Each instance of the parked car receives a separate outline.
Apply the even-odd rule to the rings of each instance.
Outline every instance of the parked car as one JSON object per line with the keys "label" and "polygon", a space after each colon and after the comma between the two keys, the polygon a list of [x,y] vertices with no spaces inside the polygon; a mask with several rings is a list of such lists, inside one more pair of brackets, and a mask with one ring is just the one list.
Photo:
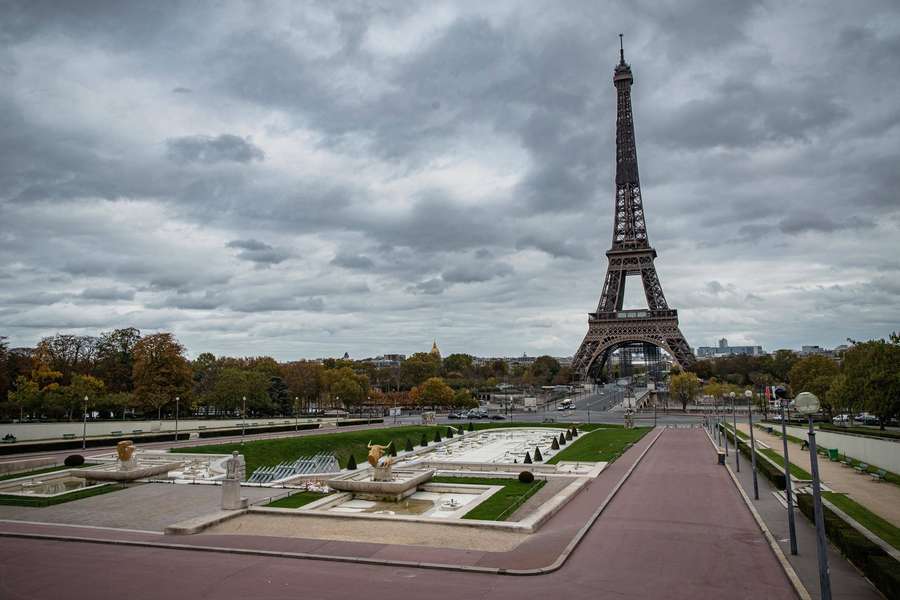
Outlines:
{"label": "parked car", "polygon": [[846,414],[835,415],[832,420],[833,424],[840,425],[847,425],[850,423],[851,419],[850,415]]}
{"label": "parked car", "polygon": [[450,413],[449,413],[447,418],[449,419],[453,419],[455,420],[465,418],[463,414],[461,413],[452,412]]}
{"label": "parked car", "polygon": [[877,417],[867,412],[863,412],[855,416],[854,419],[858,422],[867,425],[877,425],[879,422]]}
{"label": "parked car", "polygon": [[495,414],[490,416],[490,419],[499,421],[500,420],[505,420],[505,418],[503,415],[499,414]]}

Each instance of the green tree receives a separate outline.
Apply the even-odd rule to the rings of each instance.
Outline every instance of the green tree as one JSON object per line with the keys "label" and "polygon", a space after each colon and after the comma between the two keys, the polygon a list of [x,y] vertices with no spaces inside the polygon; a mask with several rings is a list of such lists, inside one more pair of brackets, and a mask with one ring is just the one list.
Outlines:
{"label": "green tree", "polygon": [[307,408],[313,403],[317,402],[324,389],[324,367],[320,363],[305,361],[297,361],[280,365],[281,375],[288,388],[291,397],[296,397],[306,404]]}
{"label": "green tree", "polygon": [[478,406],[478,403],[471,393],[468,389],[460,389],[453,394],[452,405],[459,408],[474,408]]}
{"label": "green tree", "polygon": [[829,401],[828,392],[835,378],[840,370],[837,364],[829,358],[817,355],[813,355],[799,359],[789,371],[789,381],[794,395],[804,391],[813,393],[820,399],[823,409],[829,417],[833,417],[833,408]]}
{"label": "green tree", "polygon": [[454,392],[440,377],[432,377],[427,380],[415,390],[418,401],[422,406],[439,407],[447,407],[452,404],[454,397]]}
{"label": "green tree", "polygon": [[60,385],[68,385],[71,381],[72,375],[76,373],[91,373],[93,368],[98,339],[90,336],[80,336],[65,334],[58,334],[52,337],[43,338],[38,344],[34,352],[36,360],[50,370],[62,373]]}
{"label": "green tree", "polygon": [[134,389],[133,380],[134,348],[141,337],[140,330],[130,327],[101,333],[96,345],[96,356],[94,374],[104,381],[107,390],[114,392],[130,392]]}
{"label": "green tree", "polygon": [[414,354],[401,363],[400,370],[400,376],[401,384],[406,388],[411,388],[420,384],[430,378],[438,376],[440,370],[441,362],[439,357],[435,355],[420,352]]}
{"label": "green tree", "polygon": [[856,344],[844,353],[841,371],[843,378],[839,383],[843,394],[854,395],[859,398],[864,409],[878,417],[881,429],[885,428],[886,423],[900,412],[900,345],[879,340],[874,340]]}
{"label": "green tree", "polygon": [[457,354],[452,354],[443,359],[443,372],[446,374],[457,373],[464,376],[469,376],[473,369],[474,361],[472,355],[456,353]]}
{"label": "green tree", "polygon": [[531,380],[536,385],[550,385],[560,370],[560,364],[556,359],[550,356],[544,355],[535,359],[528,369]]}
{"label": "green tree", "polygon": [[688,372],[675,374],[670,377],[669,388],[670,394],[681,403],[684,412],[688,404],[693,401],[700,392],[701,388],[700,380],[694,373]]}
{"label": "green tree", "polygon": [[135,400],[146,409],[155,409],[160,419],[163,407],[174,402],[176,395],[186,399],[190,391],[192,382],[191,366],[184,355],[184,348],[171,333],[160,333],[143,337],[134,347],[133,379],[135,388],[134,393]]}
{"label": "green tree", "polygon": [[24,376],[21,375],[16,378],[13,388],[7,392],[8,402],[11,410],[15,411],[21,421],[22,420],[26,410],[30,412],[35,409],[40,405],[41,393],[38,383]]}

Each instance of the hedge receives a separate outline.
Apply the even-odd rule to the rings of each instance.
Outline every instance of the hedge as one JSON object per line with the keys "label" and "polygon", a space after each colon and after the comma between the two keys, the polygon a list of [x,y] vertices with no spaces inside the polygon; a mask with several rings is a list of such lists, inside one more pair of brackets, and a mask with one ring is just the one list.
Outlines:
{"label": "hedge", "polygon": [[[82,438],[60,440],[49,440],[8,444],[0,444],[0,455],[62,450],[82,448]],[[86,447],[95,448],[93,447],[115,446],[119,441],[129,440],[139,443],[170,441],[175,441],[175,433],[121,435],[114,437],[86,438]],[[189,440],[190,432],[178,432],[178,440]]]}
{"label": "hedge", "polygon": [[[823,504],[823,516],[827,536],[848,560],[852,563],[888,598],[900,598],[900,563],[887,554],[881,547],[864,536]],[[813,496],[801,493],[797,498],[797,504],[800,510],[810,521],[814,522]]]}
{"label": "hedge", "polygon": [[339,421],[335,424],[339,427],[358,425],[364,424],[381,423],[385,422],[383,418],[379,418],[377,419],[359,419],[353,420]]}
{"label": "hedge", "polygon": [[[246,427],[243,431],[249,434],[275,432],[292,431],[296,429],[303,430],[317,429],[320,425],[317,423],[303,423],[305,424],[293,425],[258,426]],[[242,434],[242,428],[227,428],[229,429],[199,430],[199,438],[207,438],[227,436],[237,436]]]}
{"label": "hedge", "polygon": [[[758,472],[762,473],[779,490],[785,490],[786,486],[786,482],[783,470],[779,468],[774,467],[769,460],[757,451],[756,465]],[[744,442],[738,445],[740,450],[750,461],[751,459],[749,443]],[[723,428],[725,434],[733,441],[734,437],[728,428]]]}

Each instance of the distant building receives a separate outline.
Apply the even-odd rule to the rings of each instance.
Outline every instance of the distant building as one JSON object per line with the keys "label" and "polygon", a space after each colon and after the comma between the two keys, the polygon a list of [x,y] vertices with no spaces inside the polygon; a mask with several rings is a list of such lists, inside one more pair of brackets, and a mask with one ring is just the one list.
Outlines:
{"label": "distant building", "polygon": [[698,347],[695,355],[699,358],[711,358],[724,357],[738,355],[761,356],[765,354],[761,346],[730,346],[726,338],[721,338],[716,347]]}
{"label": "distant building", "polygon": [[430,353],[433,356],[438,357],[436,358],[441,359],[441,354],[439,349],[436,344],[436,338],[433,342],[432,350],[431,348]]}

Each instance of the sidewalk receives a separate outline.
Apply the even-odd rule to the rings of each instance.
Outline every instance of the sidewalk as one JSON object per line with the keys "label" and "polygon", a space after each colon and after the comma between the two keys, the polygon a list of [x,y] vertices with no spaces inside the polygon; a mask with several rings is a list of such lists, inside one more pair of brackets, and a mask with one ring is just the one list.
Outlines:
{"label": "sidewalk", "polygon": [[[819,457],[818,463],[821,481],[834,491],[847,493],[849,497],[894,525],[900,527],[900,487],[888,482],[877,482],[867,475],[861,474],[850,468],[831,461],[823,457]],[[788,440],[790,462],[811,473],[809,450],[801,450],[800,446]],[[764,432],[757,427],[754,431],[754,436],[757,442],[761,441],[768,445],[781,456],[783,456],[783,443],[781,438]],[[738,423],[738,429],[749,434],[749,428],[747,424]]]}
{"label": "sidewalk", "polygon": [[[787,512],[785,507],[778,501],[773,493],[775,489],[763,475],[757,475],[760,500],[753,500],[752,470],[750,461],[742,453],[741,458],[741,472],[735,474],[752,503],[778,543],[782,551],[800,578],[810,595],[815,599],[820,598],[815,529],[813,525],[799,510],[795,509],[795,523],[798,541],[798,554],[791,556],[790,551]],[[830,573],[833,600],[883,600],[881,594],[846,560],[834,546],[828,543],[828,561]],[[734,454],[728,457],[727,465],[734,471]],[[794,454],[790,459],[794,462]]]}

